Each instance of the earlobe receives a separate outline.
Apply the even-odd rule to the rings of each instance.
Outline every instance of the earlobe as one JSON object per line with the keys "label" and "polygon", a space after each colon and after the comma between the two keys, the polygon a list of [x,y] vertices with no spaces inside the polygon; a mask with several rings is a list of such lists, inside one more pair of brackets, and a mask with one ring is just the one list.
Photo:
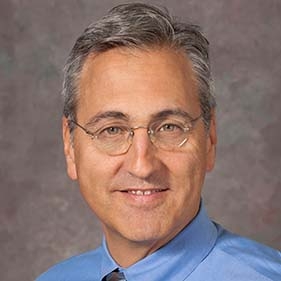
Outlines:
{"label": "earlobe", "polygon": [[216,111],[212,110],[210,124],[209,130],[207,138],[208,138],[207,143],[207,160],[206,171],[210,171],[214,168],[216,155],[217,136],[216,127],[216,119],[215,112]]}
{"label": "earlobe", "polygon": [[62,132],[63,136],[64,152],[66,161],[67,169],[68,176],[73,180],[76,180],[77,178],[77,174],[75,160],[74,149],[69,128],[68,121],[64,116],[62,119]]}

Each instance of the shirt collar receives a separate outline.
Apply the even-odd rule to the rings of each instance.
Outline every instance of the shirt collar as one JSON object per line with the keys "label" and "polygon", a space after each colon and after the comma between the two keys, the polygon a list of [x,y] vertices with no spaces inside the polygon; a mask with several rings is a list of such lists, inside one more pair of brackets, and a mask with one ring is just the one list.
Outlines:
{"label": "shirt collar", "polygon": [[[128,280],[140,281],[147,280],[153,280],[152,276],[157,276],[157,280],[182,280],[190,274],[201,262],[208,254],[213,247],[217,238],[217,230],[214,224],[210,220],[206,213],[204,206],[201,204],[200,209],[196,217],[173,239],[167,244],[155,252],[129,267],[122,270]],[[102,244],[104,254],[102,259],[101,278],[118,267],[118,265],[111,257],[107,248],[105,238]]]}

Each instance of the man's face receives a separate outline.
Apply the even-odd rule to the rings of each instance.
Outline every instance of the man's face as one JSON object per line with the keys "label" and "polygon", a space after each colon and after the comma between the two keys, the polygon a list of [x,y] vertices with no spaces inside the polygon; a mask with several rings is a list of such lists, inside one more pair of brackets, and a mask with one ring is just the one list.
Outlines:
{"label": "man's face", "polygon": [[[201,118],[194,127],[188,140],[182,147],[175,151],[166,151],[156,147],[152,144],[145,129],[139,129],[135,131],[132,145],[126,153],[120,155],[110,156],[96,147],[95,142],[79,128],[74,129],[73,144],[71,143],[66,119],[63,123],[65,151],[69,176],[73,179],[77,179],[82,193],[86,201],[102,222],[103,229],[109,246],[117,242],[151,244],[158,248],[167,242],[188,224],[197,213],[200,201],[201,190],[206,172],[212,169],[214,163],[216,135],[214,122],[212,120],[210,131],[206,132]],[[189,62],[182,53],[164,49],[154,49],[147,51],[117,48],[98,55],[89,57],[83,68],[79,88],[79,95],[77,111],[77,122],[82,125],[89,124],[97,115],[107,116],[109,112],[125,115],[131,127],[142,126],[147,127],[156,115],[168,110],[185,112],[194,118],[201,114],[195,79]]]}

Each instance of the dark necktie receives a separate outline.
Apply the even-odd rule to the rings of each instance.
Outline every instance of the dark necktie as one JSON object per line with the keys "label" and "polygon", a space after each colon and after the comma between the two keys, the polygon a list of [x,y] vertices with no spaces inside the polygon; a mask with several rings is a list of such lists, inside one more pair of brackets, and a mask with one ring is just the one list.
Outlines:
{"label": "dark necktie", "polygon": [[124,274],[117,269],[113,271],[103,278],[103,281],[126,281]]}

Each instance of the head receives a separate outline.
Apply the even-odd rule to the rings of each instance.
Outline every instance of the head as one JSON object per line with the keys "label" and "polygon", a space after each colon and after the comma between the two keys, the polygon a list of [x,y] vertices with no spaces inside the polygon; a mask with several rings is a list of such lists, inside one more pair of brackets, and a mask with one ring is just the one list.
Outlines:
{"label": "head", "polygon": [[[138,256],[128,260],[127,249],[134,249],[133,256],[137,253],[136,249],[145,249],[144,254],[149,254],[169,241],[193,219],[198,210],[205,173],[213,168],[215,156],[216,135],[214,117],[214,98],[211,91],[211,78],[208,57],[208,43],[197,26],[173,22],[167,12],[142,4],[119,5],[100,21],[88,27],[78,39],[71,53],[65,70],[64,93],[65,100],[63,124],[64,147],[69,177],[79,182],[80,189],[85,199],[101,221],[110,252],[121,265],[125,266],[137,261]],[[131,142],[128,146],[122,147],[122,142]],[[120,134],[123,140],[118,142]],[[176,143],[178,138],[183,141]]]}
{"label": "head", "polygon": [[215,104],[209,58],[209,43],[202,33],[199,26],[176,21],[172,19],[166,10],[162,10],[155,7],[144,4],[124,4],[114,8],[103,18],[99,21],[90,25],[77,40],[70,54],[65,67],[65,74],[63,86],[64,108],[64,116],[75,120],[77,103],[79,96],[78,86],[82,68],[86,60],[90,54],[99,54],[115,48],[122,47],[133,49],[146,49],[165,46],[172,49],[183,51],[189,59],[194,72],[198,90],[198,96],[206,128],[208,129],[213,109]]}

